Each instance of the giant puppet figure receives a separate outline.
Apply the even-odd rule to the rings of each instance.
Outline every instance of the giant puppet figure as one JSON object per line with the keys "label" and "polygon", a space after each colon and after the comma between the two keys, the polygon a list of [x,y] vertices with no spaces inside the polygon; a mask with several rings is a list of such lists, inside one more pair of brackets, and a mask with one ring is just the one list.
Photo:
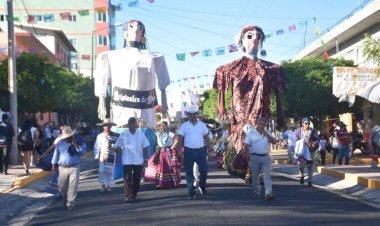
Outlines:
{"label": "giant puppet figure", "polygon": [[[124,36],[125,40],[124,48],[122,49],[105,52],[98,55],[96,60],[95,81],[95,95],[99,97],[98,116],[101,120],[105,119],[107,114],[105,101],[107,94],[111,96],[111,118],[119,127],[127,124],[129,118],[132,117],[145,120],[150,128],[155,128],[156,124],[156,112],[155,108],[158,102],[155,89],[156,85],[156,76],[158,81],[158,86],[161,91],[161,99],[164,113],[167,109],[165,88],[170,84],[170,79],[163,54],[151,53],[146,49],[145,27],[140,21],[132,20],[126,23],[124,28],[125,32]],[[111,92],[109,93],[109,86]]]}
{"label": "giant puppet figure", "polygon": [[[286,84],[282,67],[278,65],[258,58],[257,56],[262,46],[265,36],[263,30],[257,26],[246,26],[235,36],[235,42],[243,53],[242,57],[232,62],[217,68],[213,85],[218,91],[218,117],[221,119],[230,119],[231,131],[228,148],[225,158],[225,164],[231,174],[235,174],[245,178],[249,173],[249,159],[248,153],[244,153],[243,148],[243,142],[245,135],[243,128],[246,124],[256,125],[256,119],[260,117],[269,118],[270,114],[270,92],[273,90],[276,97],[277,119],[277,126],[282,127],[284,122],[282,108],[280,98],[280,94],[284,89]],[[227,113],[225,106],[225,95],[230,87],[232,92],[231,103],[231,112]],[[265,51],[260,51],[265,54]]]}

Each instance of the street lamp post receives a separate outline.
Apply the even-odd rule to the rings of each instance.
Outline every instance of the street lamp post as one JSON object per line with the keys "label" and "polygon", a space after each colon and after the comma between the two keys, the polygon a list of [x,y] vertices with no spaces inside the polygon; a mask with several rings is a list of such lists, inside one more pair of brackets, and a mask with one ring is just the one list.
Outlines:
{"label": "street lamp post", "polygon": [[[13,4],[12,0],[7,0],[8,16],[8,73],[10,100],[10,109],[11,121],[17,133],[17,126],[18,128],[17,121],[18,123],[17,116],[18,116],[17,111],[17,94],[16,71],[16,65],[15,48],[15,44],[13,14]],[[18,160],[17,155],[17,140],[18,139],[14,138],[12,144],[10,155],[10,160],[12,164],[16,164]]]}

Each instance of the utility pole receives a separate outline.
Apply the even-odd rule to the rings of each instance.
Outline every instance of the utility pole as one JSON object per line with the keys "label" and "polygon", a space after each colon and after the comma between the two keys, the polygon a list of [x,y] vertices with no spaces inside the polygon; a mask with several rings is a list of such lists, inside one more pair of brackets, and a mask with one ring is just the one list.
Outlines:
{"label": "utility pole", "polygon": [[[8,78],[9,84],[8,82],[10,97],[10,113],[11,123],[13,124],[16,134],[18,129],[17,118],[18,114],[17,113],[17,94],[16,71],[16,63],[15,46],[14,27],[13,4],[13,0],[7,0],[7,10],[8,18],[7,16],[8,34]],[[17,135],[13,139],[12,146],[10,154],[10,160],[12,164],[18,163],[17,139]]]}

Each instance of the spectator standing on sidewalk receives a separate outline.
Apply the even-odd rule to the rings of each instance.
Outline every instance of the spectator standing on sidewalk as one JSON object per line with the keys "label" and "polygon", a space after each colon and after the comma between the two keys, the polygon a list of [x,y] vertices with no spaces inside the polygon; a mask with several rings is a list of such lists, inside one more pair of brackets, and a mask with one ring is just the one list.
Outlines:
{"label": "spectator standing on sidewalk", "polygon": [[121,150],[124,180],[125,202],[132,203],[136,201],[137,194],[140,188],[141,178],[141,173],[148,160],[148,152],[149,142],[144,133],[137,129],[137,119],[131,116],[128,120],[128,129],[121,133],[116,142],[114,146],[115,146],[119,152]]}
{"label": "spectator standing on sidewalk", "polygon": [[265,118],[261,117],[256,121],[256,127],[246,134],[244,141],[244,145],[245,151],[250,152],[250,164],[252,176],[252,185],[254,194],[256,198],[260,198],[260,191],[258,181],[258,177],[261,170],[263,173],[265,192],[265,199],[268,200],[273,199],[274,197],[272,189],[271,172],[272,159],[269,154],[271,144],[274,144],[278,141],[272,136],[270,131],[266,127],[268,122]]}
{"label": "spectator standing on sidewalk", "polygon": [[52,175],[55,175],[57,168],[59,168],[58,183],[61,193],[63,196],[65,207],[70,211],[75,208],[75,199],[76,199],[79,182],[80,166],[80,157],[84,155],[87,151],[87,148],[82,138],[75,136],[75,130],[73,131],[70,127],[66,127],[62,130],[62,134],[58,137],[59,141],[56,145],[51,163],[52,163]]}
{"label": "spectator standing on sidewalk", "polygon": [[206,154],[205,153],[205,143],[207,146],[207,148],[211,149],[210,139],[208,135],[209,131],[204,123],[198,119],[198,114],[200,113],[195,106],[191,106],[186,112],[186,113],[189,118],[189,120],[183,123],[180,127],[178,134],[179,139],[178,140],[178,146],[179,150],[184,144],[184,167],[185,169],[187,186],[189,190],[190,199],[195,199],[195,195],[196,193],[194,184],[194,180],[193,167],[195,162],[199,167],[199,171],[200,175],[199,180],[199,186],[201,193],[201,195],[206,196],[207,194],[206,187],[207,173],[208,171]]}
{"label": "spectator standing on sidewalk", "polygon": [[331,146],[332,154],[333,155],[332,164],[335,165],[337,156],[338,154],[339,146],[337,138],[338,130],[336,129],[334,129],[332,136],[331,136],[329,141]]}
{"label": "spectator standing on sidewalk", "polygon": [[9,121],[9,115],[5,113],[2,116],[2,120],[0,123],[0,136],[3,135],[2,139],[4,140],[4,143],[0,144],[1,145],[0,150],[0,173],[4,173],[4,175],[8,175],[9,160],[9,156],[11,151],[12,141],[12,140],[15,135],[15,131],[13,126]]}
{"label": "spectator standing on sidewalk", "polygon": [[319,146],[318,150],[320,154],[321,158],[321,165],[323,166],[325,165],[326,151],[328,141],[326,140],[325,135],[321,134],[320,137]]}
{"label": "spectator standing on sidewalk", "polygon": [[[308,174],[308,185],[309,187],[313,187],[312,183],[313,171],[313,167],[314,153],[315,151],[318,147],[319,142],[319,138],[316,131],[310,127],[311,119],[305,116],[302,120],[302,126],[298,128],[295,130],[293,135],[296,142],[301,140],[305,140],[304,141],[307,147],[303,154],[298,158],[299,172],[301,177],[300,178],[300,184],[304,184],[304,172],[305,166],[307,166]],[[297,154],[297,150],[295,150],[295,155]],[[302,146],[304,146],[303,143]]]}
{"label": "spectator standing on sidewalk", "polygon": [[345,165],[349,165],[350,157],[349,158],[350,152],[349,144],[350,142],[350,137],[348,132],[346,128],[346,123],[345,125],[342,121],[339,126],[340,128],[337,133],[338,147],[338,164],[341,165],[342,165],[343,159],[344,156],[345,160]]}

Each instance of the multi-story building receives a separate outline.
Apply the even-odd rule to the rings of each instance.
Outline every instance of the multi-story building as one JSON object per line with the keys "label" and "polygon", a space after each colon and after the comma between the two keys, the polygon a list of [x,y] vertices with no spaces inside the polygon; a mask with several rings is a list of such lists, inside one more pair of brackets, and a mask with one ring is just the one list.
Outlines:
{"label": "multi-story building", "polygon": [[[365,34],[370,34],[373,39],[380,40],[380,0],[374,0],[364,7],[360,7],[356,10],[345,17],[342,21],[322,35],[319,39],[307,46],[294,57],[293,60],[297,60],[310,57],[324,56],[325,52],[327,52],[328,56],[332,58],[343,58],[347,60],[351,60],[359,67],[363,67],[372,68],[377,66],[373,60],[366,60],[363,53]],[[367,114],[371,118],[373,123],[380,123],[380,114],[377,113],[380,111],[380,104],[372,104],[368,110],[363,109],[363,115]]]}
{"label": "multi-story building", "polygon": [[[89,77],[93,75],[94,62],[97,54],[104,51],[115,49],[115,14],[116,10],[120,9],[120,5],[113,5],[110,0],[83,0],[79,1],[69,0],[34,0],[32,1],[13,1],[13,12],[14,16],[13,20],[21,26],[30,28],[29,31],[34,32],[33,27],[47,27],[62,30],[77,51],[76,53],[72,52],[68,55],[71,64],[70,67],[75,73],[84,75]],[[7,23],[7,11],[6,0],[0,0],[0,24]],[[45,43],[46,39],[40,38],[41,42]],[[40,34],[34,34],[37,36]]]}
{"label": "multi-story building", "polygon": [[339,24],[328,31],[318,39],[299,52],[293,59],[294,60],[311,57],[324,56],[325,51],[327,52],[329,57],[336,58],[341,57],[348,60],[352,60],[354,64],[360,67],[372,67],[376,66],[373,61],[367,61],[363,55],[363,43],[366,33],[370,34],[375,39],[380,39],[380,0],[375,0],[363,8],[358,9],[358,11],[350,14],[342,20]]}

